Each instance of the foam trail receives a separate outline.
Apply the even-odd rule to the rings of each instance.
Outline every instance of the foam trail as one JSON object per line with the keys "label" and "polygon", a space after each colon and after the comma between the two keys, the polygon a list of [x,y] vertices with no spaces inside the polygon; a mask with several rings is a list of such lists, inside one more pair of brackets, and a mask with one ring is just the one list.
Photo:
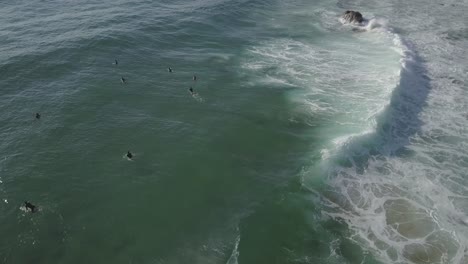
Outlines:
{"label": "foam trail", "polygon": [[240,234],[239,234],[236,239],[235,245],[231,255],[226,264],[236,264],[238,263],[238,259],[239,253],[238,248],[240,241]]}
{"label": "foam trail", "polygon": [[192,96],[196,101],[200,103],[204,102],[204,98],[202,97],[197,93],[193,93]]}

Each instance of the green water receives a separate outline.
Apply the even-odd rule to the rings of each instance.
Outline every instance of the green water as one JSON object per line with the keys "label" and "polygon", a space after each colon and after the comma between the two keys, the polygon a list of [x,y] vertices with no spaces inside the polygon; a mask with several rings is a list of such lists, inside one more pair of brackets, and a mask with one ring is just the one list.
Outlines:
{"label": "green water", "polygon": [[[355,238],[345,222],[324,213],[323,198],[332,199],[334,190],[326,187],[326,170],[323,164],[323,151],[333,145],[333,139],[370,129],[369,120],[386,104],[397,82],[400,58],[390,38],[380,35],[358,35],[350,29],[343,29],[336,18],[343,10],[334,3],[315,1],[142,1],[22,1],[1,4],[0,15],[0,137],[0,198],[0,263],[382,263]],[[18,209],[27,200],[38,206],[39,212],[32,214]],[[129,149],[135,156],[131,161],[123,157]],[[42,114],[40,121],[33,118],[36,111]],[[193,87],[197,95],[190,95],[188,87]],[[125,85],[119,81],[122,76],[128,81]]]}

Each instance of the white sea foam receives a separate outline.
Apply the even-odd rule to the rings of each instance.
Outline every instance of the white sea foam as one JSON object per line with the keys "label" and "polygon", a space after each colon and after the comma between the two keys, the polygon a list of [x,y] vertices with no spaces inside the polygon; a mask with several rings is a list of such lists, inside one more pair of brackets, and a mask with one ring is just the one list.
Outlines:
{"label": "white sea foam", "polygon": [[[460,224],[465,224],[468,215],[454,202],[458,199],[467,201],[468,193],[464,186],[455,193],[447,179],[457,179],[456,182],[467,182],[446,168],[438,166],[432,161],[428,161],[428,155],[419,151],[433,151],[435,146],[421,145],[411,143],[423,140],[421,136],[424,132],[420,118],[427,100],[430,86],[425,68],[415,50],[378,19],[372,19],[366,27],[368,31],[378,30],[393,37],[393,43],[402,56],[399,82],[390,98],[390,104],[376,119],[376,128],[371,134],[367,132],[357,137],[349,137],[346,142],[338,139],[333,150],[324,151],[329,159],[335,153],[335,159],[338,163],[334,165],[329,181],[331,188],[339,190],[336,196],[324,198],[329,209],[326,213],[330,216],[344,220],[355,233],[350,238],[357,243],[366,245],[387,263],[463,263],[467,248],[466,232],[461,233]],[[452,154],[453,149],[444,144],[443,152]],[[413,155],[404,154],[406,151]]]}
{"label": "white sea foam", "polygon": [[238,262],[239,251],[238,248],[240,241],[240,234],[239,234],[236,239],[233,251],[232,252],[230,257],[226,263],[227,264],[237,264]]}
{"label": "white sea foam", "polygon": [[201,103],[204,102],[204,98],[199,95],[198,93],[194,92],[195,93],[191,94],[192,96],[196,101]]}
{"label": "white sea foam", "polygon": [[[256,72],[258,76],[274,76],[277,81],[268,83],[285,88],[289,85],[297,87],[297,92],[290,93],[291,100],[299,111],[310,114],[311,120],[305,122],[313,126],[324,143],[320,151],[329,187],[333,191],[323,197],[326,215],[345,221],[352,231],[351,240],[369,249],[385,263],[464,263],[468,244],[466,226],[468,222],[468,182],[463,176],[468,163],[467,146],[460,143],[463,131],[468,131],[465,118],[453,111],[447,111],[448,118],[457,122],[448,123],[441,119],[430,123],[431,109],[426,109],[431,85],[426,67],[412,42],[403,39],[392,28],[388,20],[377,17],[369,18],[364,25],[347,25],[340,31],[332,21],[338,14],[321,10],[319,15],[324,19],[323,28],[332,35],[321,41],[310,41],[284,38],[266,41],[250,49],[243,67]],[[451,102],[457,99],[452,91],[441,95],[443,102]],[[446,139],[453,142],[449,145],[445,144]]]}

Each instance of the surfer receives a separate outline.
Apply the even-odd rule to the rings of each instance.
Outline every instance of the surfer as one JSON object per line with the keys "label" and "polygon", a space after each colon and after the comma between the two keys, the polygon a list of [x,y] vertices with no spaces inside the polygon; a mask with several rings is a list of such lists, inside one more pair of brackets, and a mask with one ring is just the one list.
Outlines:
{"label": "surfer", "polygon": [[27,211],[29,211],[33,213],[36,212],[36,206],[27,201],[26,202],[25,200],[24,205]]}
{"label": "surfer", "polygon": [[194,95],[194,91],[192,87],[190,87],[189,90],[192,95]]}
{"label": "surfer", "polygon": [[38,113],[36,113],[36,116],[35,114],[36,119],[40,119],[41,117],[42,116]]}
{"label": "surfer", "polygon": [[193,77],[193,81],[196,81],[197,80],[197,76],[195,74]]}
{"label": "surfer", "polygon": [[126,155],[126,156],[128,159],[132,159],[133,157],[133,155],[129,150]]}
{"label": "surfer", "polygon": [[171,67],[168,67],[168,72],[172,73],[172,71],[173,71]]}
{"label": "surfer", "polygon": [[124,84],[126,84],[126,79],[123,77],[121,77],[121,82]]}
{"label": "surfer", "polygon": [[115,59],[115,65],[118,65],[118,61],[119,60]]}

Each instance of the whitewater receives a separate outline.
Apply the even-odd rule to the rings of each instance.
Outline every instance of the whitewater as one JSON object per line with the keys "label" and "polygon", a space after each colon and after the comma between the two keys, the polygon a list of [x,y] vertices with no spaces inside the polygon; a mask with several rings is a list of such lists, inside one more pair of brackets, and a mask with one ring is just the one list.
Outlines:
{"label": "whitewater", "polygon": [[[339,195],[326,200],[331,209],[328,215],[343,219],[355,231],[351,238],[359,243],[364,243],[377,252],[385,263],[467,263],[467,227],[466,150],[464,136],[466,129],[466,115],[463,110],[465,103],[463,94],[466,89],[466,65],[457,59],[466,56],[466,29],[455,19],[435,19],[435,8],[416,8],[404,5],[389,12],[397,14],[411,13],[415,16],[393,17],[395,27],[405,25],[403,37],[392,32],[395,36],[395,45],[401,49],[401,68],[398,81],[389,98],[389,105],[376,117],[373,131],[339,141],[338,160],[349,164],[331,169],[329,186],[339,189]],[[466,8],[466,3],[439,4],[438,12]],[[419,28],[413,32],[409,27],[422,24],[431,27],[430,33]],[[446,32],[449,27],[465,38],[451,38],[453,30]],[[454,62],[449,67],[444,60],[450,53]],[[453,16],[463,17],[462,13],[454,12]],[[424,16],[415,15],[425,12]]]}
{"label": "whitewater", "polygon": [[[118,1],[19,1],[0,5],[0,263],[297,263],[413,263],[468,263],[468,62],[467,0],[436,2],[418,0],[409,2],[395,1],[218,0]],[[360,11],[366,20],[362,25],[343,23],[340,17],[347,10]],[[34,214],[24,209],[24,200],[39,206]],[[132,159],[125,158],[128,150],[134,154]]]}
{"label": "whitewater", "polygon": [[[323,216],[343,221],[351,230],[348,238],[357,244],[364,245],[384,263],[466,263],[468,259],[467,213],[466,144],[466,83],[467,65],[460,59],[466,57],[467,37],[466,25],[460,20],[467,5],[461,2],[423,7],[424,1],[402,4],[343,1],[337,5],[343,9],[365,11],[366,21],[360,25],[345,25],[345,29],[357,32],[353,37],[382,46],[392,47],[400,55],[398,71],[385,61],[393,60],[375,49],[365,49],[346,39],[333,43],[327,43],[326,48],[295,41],[278,41],[254,52],[267,58],[266,65],[277,64],[284,65],[288,76],[282,80],[273,80],[280,85],[314,86],[310,90],[302,91],[292,99],[305,111],[324,114],[334,122],[320,129],[321,139],[326,143],[320,153],[320,165],[314,165],[302,172],[302,186],[316,194],[324,205]],[[340,14],[318,9],[313,12],[321,15],[323,29],[340,30],[332,19]],[[317,171],[326,176],[322,183],[328,191],[317,193]],[[436,14],[445,12],[449,8],[452,15],[442,18]],[[379,57],[366,64],[369,56]],[[294,15],[304,15],[310,12],[298,11]],[[307,72],[314,72],[318,76],[307,76]],[[252,68],[258,68],[258,62],[254,62]]]}

